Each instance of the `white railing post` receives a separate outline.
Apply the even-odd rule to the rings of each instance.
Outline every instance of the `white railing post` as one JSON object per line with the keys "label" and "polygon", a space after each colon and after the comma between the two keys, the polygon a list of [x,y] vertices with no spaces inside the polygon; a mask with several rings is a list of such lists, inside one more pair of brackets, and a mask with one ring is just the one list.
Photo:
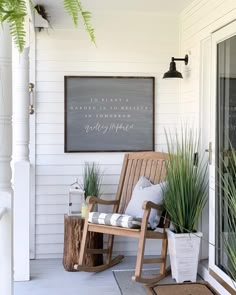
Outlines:
{"label": "white railing post", "polygon": [[13,92],[13,158],[14,168],[13,172],[14,186],[14,281],[25,281],[30,279],[30,263],[29,220],[30,215],[29,211],[30,197],[30,173],[29,150],[29,48],[24,49],[23,53],[19,53],[18,49],[13,46],[12,56],[13,62],[13,79],[14,83]]}
{"label": "white railing post", "polygon": [[2,213],[0,223],[0,294],[5,295],[13,295],[13,268],[12,264],[13,258],[13,226],[12,201],[13,193],[11,187],[11,169],[10,164],[12,152],[12,126],[11,122],[12,114],[12,79],[11,56],[11,45],[12,41],[7,27],[5,26],[3,30],[0,26],[0,107],[0,206]]}

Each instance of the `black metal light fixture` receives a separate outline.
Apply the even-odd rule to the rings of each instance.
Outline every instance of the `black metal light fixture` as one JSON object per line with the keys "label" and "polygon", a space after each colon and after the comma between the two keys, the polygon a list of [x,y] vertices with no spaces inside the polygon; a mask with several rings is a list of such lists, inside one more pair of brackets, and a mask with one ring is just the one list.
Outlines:
{"label": "black metal light fixture", "polygon": [[183,78],[182,74],[176,70],[176,65],[175,61],[184,61],[185,65],[189,64],[188,63],[188,59],[189,60],[187,53],[184,58],[174,58],[173,56],[170,64],[169,72],[168,70],[163,76],[163,79],[170,78]]}

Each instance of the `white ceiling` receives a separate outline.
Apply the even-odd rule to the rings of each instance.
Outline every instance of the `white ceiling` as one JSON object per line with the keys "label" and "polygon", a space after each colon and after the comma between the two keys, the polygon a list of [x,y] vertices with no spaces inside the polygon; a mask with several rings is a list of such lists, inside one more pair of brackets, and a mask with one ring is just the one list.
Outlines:
{"label": "white ceiling", "polygon": [[[144,11],[149,12],[155,12],[174,13],[178,14],[179,13],[194,0],[81,0],[82,3],[85,10],[89,10],[91,13],[98,11],[98,12],[107,11],[133,11],[140,12]],[[56,12],[56,13],[63,12],[63,0],[33,0],[34,3],[44,5],[49,14],[52,15]]]}

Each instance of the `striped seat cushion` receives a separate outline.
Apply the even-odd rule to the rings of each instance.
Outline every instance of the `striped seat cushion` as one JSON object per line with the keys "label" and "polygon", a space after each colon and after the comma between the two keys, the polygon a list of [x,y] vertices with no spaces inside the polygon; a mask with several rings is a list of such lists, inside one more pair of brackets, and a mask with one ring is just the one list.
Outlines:
{"label": "striped seat cushion", "polygon": [[109,213],[91,212],[89,214],[88,222],[95,224],[99,224],[115,226],[119,227],[130,228],[134,228],[138,229],[141,228],[141,223],[142,219],[140,218],[136,218],[132,216],[122,214],[112,213],[114,214]]}

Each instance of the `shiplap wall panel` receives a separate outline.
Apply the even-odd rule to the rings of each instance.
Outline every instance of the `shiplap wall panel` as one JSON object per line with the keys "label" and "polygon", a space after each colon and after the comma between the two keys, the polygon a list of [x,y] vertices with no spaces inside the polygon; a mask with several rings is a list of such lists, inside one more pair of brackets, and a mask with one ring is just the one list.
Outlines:
{"label": "shiplap wall panel", "polygon": [[[102,190],[104,198],[111,199],[115,196],[123,159],[123,153],[64,153],[64,75],[117,76],[152,76],[156,77],[155,108],[155,150],[165,150],[165,143],[164,128],[173,129],[177,126],[179,113],[179,93],[180,85],[179,81],[173,81],[162,80],[163,73],[168,69],[171,56],[177,56],[179,52],[179,20],[177,15],[162,15],[155,13],[138,13],[132,12],[122,14],[122,20],[119,12],[97,13],[93,19],[96,30],[97,47],[88,41],[87,34],[65,25],[54,24],[53,30],[37,32],[36,65],[36,199],[36,258],[47,258],[62,257],[63,251],[64,215],[67,211],[67,195],[70,184],[78,177],[80,182],[85,161],[94,161],[100,164],[104,175]],[[121,249],[124,254],[136,254],[137,241],[130,241],[120,238],[116,244],[116,249]],[[158,249],[159,245],[149,243],[147,249],[151,255],[154,249]]]}
{"label": "shiplap wall panel", "polygon": [[[37,205],[54,205],[55,207],[55,204],[60,205],[64,205],[66,206],[68,199],[66,194],[59,194],[55,195],[55,194],[50,195],[46,195],[42,194],[37,196]],[[103,198],[108,200],[115,196],[113,195],[115,194],[103,194]],[[41,221],[43,217],[47,218],[48,217],[43,215],[45,214],[42,214],[41,219]]]}
{"label": "shiplap wall panel", "polygon": [[111,156],[112,158],[112,163],[115,164],[121,164],[123,160],[123,153],[71,153],[67,153],[65,154],[63,153],[59,155],[37,155],[36,162],[41,165],[52,165],[50,164],[57,165],[82,165],[87,159],[91,162],[95,162],[103,164],[111,164]]}
{"label": "shiplap wall panel", "polygon": [[[65,60],[60,64],[55,61],[47,61],[37,62],[37,69],[41,71],[49,70],[50,71],[64,72],[69,71],[74,71],[74,75],[78,69],[82,72],[86,73],[94,71],[99,72],[97,73],[99,76],[99,73],[112,72],[115,76],[115,73],[120,72],[124,72],[125,69],[130,72],[137,73],[149,72],[150,73],[157,73],[161,75],[168,69],[169,58],[167,64],[160,64],[157,62],[136,62],[129,62],[128,60],[123,62],[118,62],[120,61],[114,62],[110,61],[106,62],[102,61],[93,61],[89,62],[85,61],[80,62],[66,62]],[[169,44],[170,47],[174,48],[174,44]],[[49,89],[52,91],[54,85]],[[60,90],[56,91],[57,92],[61,91]],[[69,45],[72,46],[74,45]]]}
{"label": "shiplap wall panel", "polygon": [[[55,205],[55,204],[59,205],[63,205],[67,204],[68,200],[66,194],[60,194],[56,195],[54,194],[52,195],[38,195],[37,198],[37,205]],[[43,218],[47,219],[47,216],[43,216],[45,215],[43,214],[39,216],[38,215],[37,218],[40,217],[41,220],[43,220]]]}
{"label": "shiplap wall panel", "polygon": [[51,236],[47,235],[43,236],[39,235],[36,240],[37,244],[62,244],[64,243],[63,236],[61,235],[54,234],[56,235],[49,235]]}
{"label": "shiplap wall panel", "polygon": [[[53,165],[47,166],[49,165],[43,166],[38,165],[36,168],[36,175],[38,176],[57,175],[69,176],[78,175],[82,175],[83,169],[83,165],[77,165],[73,166],[69,165],[60,165],[60,164],[55,166]],[[105,165],[101,164],[100,168],[102,172],[103,170],[104,174],[112,175],[119,175],[121,171],[121,167],[120,164],[111,164]]]}
{"label": "shiplap wall panel", "polygon": [[202,0],[198,1],[196,0],[187,8],[181,13],[180,22],[180,32],[181,48],[182,56],[190,51],[190,64],[187,68],[182,67],[184,74],[184,78],[181,84],[180,111],[182,122],[194,124],[199,127],[200,109],[200,75],[201,67],[200,63],[201,57],[201,42],[205,39],[210,36],[212,32],[219,29],[228,23],[236,19],[236,1],[228,0]]}
{"label": "shiplap wall panel", "polygon": [[[38,176],[37,179],[37,185],[56,185],[59,183],[62,185],[67,185],[67,186],[71,184],[71,175],[67,176],[66,175],[60,176],[50,176],[46,175],[48,176]],[[105,174],[103,178],[103,183],[106,184],[113,184],[117,185],[119,181],[119,176],[117,175],[107,175]],[[79,184],[82,184],[83,179],[80,173],[77,174]]]}
{"label": "shiplap wall panel", "polygon": [[65,205],[63,204],[50,205],[46,204],[48,205],[37,205],[36,212],[37,215],[41,215],[43,214],[47,215],[62,214],[65,212]]}
{"label": "shiplap wall panel", "polygon": [[231,2],[233,1],[229,1],[221,0],[219,1],[211,0],[210,3],[200,15],[199,13],[198,21],[187,28],[183,34],[183,40],[189,41],[191,38],[195,38],[196,35],[199,35],[200,32],[205,30],[208,26],[213,26],[214,28],[214,23],[219,20],[215,17],[218,16],[223,17],[229,13],[229,6],[224,2]]}
{"label": "shiplap wall panel", "polygon": [[[67,194],[68,190],[68,185],[62,185],[59,183],[56,185],[36,185],[36,187],[37,191],[35,196],[44,194],[42,195],[61,194]],[[103,194],[110,193],[115,194],[116,192],[116,186],[114,185],[108,185],[102,184],[101,186],[101,190]],[[56,203],[55,206],[57,205]],[[37,211],[37,208],[36,209]]]}

